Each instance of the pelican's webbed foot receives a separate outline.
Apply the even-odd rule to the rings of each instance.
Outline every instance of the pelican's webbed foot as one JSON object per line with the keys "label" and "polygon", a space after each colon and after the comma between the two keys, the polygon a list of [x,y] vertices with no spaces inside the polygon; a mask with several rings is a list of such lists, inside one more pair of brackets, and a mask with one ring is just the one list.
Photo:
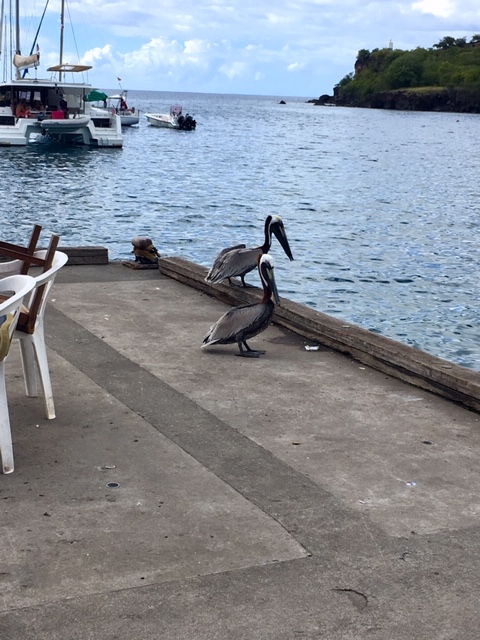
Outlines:
{"label": "pelican's webbed foot", "polygon": [[234,355],[245,357],[257,358],[261,355],[265,354],[267,352],[264,350],[254,350],[250,348],[246,341],[243,341],[243,346],[245,347],[246,351],[243,350],[242,343],[238,342],[239,352]]}

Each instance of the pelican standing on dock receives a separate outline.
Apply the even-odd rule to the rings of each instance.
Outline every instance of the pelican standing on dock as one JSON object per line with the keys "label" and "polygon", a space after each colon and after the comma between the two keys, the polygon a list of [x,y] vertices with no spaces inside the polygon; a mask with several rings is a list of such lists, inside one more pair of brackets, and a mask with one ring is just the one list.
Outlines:
{"label": "pelican standing on dock", "polygon": [[258,257],[269,252],[271,245],[272,233],[276,236],[291,262],[294,259],[290,248],[282,219],[276,215],[268,215],[265,221],[264,231],[265,235],[264,244],[258,247],[247,249],[245,244],[240,244],[225,249],[221,251],[215,260],[213,265],[204,280],[211,284],[215,284],[227,279],[231,285],[231,277],[240,277],[244,287],[250,286],[245,283],[244,276],[248,273],[256,268]]}
{"label": "pelican standing on dock", "polygon": [[278,303],[279,298],[274,277],[274,265],[272,257],[268,254],[263,254],[258,257],[258,268],[263,287],[263,296],[261,301],[257,303],[235,307],[226,312],[210,329],[204,338],[202,348],[217,344],[238,344],[239,352],[234,355],[246,357],[258,357],[266,352],[262,350],[254,350],[250,348],[246,341],[264,331],[270,324],[274,313],[275,305],[272,298]]}

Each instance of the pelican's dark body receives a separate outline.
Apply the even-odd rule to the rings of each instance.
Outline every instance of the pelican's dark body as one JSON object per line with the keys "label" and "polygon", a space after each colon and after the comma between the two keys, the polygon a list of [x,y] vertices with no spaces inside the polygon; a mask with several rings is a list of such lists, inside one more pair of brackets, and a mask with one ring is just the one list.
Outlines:
{"label": "pelican's dark body", "polygon": [[245,275],[255,269],[259,258],[270,250],[272,237],[272,232],[276,236],[290,260],[294,259],[288,241],[283,223],[279,216],[274,216],[268,215],[265,221],[264,230],[265,239],[264,244],[258,247],[247,249],[245,244],[240,244],[224,249],[219,253],[207,275],[205,281],[211,284],[218,283],[225,279],[229,280],[233,277],[240,277],[242,281],[243,286],[247,286],[244,279]]}
{"label": "pelican's dark body", "polygon": [[279,299],[273,274],[273,260],[267,253],[259,257],[259,270],[263,286],[264,294],[260,302],[236,307],[229,310],[212,326],[204,338],[202,348],[217,344],[237,344],[239,349],[238,355],[252,357],[257,357],[264,351],[255,351],[250,348],[246,341],[264,331],[270,324],[274,314],[275,306],[272,295],[277,303]]}
{"label": "pelican's dark body", "polygon": [[[207,341],[209,345],[218,344],[232,344],[242,342],[257,335],[266,329],[270,323],[274,313],[275,305],[270,299],[266,304],[260,304],[256,303],[247,305],[239,306],[231,309],[222,316],[221,331],[218,331],[218,323],[212,326],[210,331],[204,339],[204,345]],[[246,326],[241,327],[242,321]]]}

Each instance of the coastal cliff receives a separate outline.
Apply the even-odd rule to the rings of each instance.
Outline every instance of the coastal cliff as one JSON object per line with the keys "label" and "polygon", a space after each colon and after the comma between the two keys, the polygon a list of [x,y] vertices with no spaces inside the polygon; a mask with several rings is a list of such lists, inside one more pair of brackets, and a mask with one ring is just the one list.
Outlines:
{"label": "coastal cliff", "polygon": [[308,101],[318,105],[329,105],[402,110],[437,111],[468,113],[480,113],[480,34],[475,34],[468,43],[466,38],[445,37],[429,49],[419,47],[410,51],[394,49],[392,45],[387,48],[370,50],[359,50],[353,72],[348,74],[334,86],[333,95],[322,95],[318,99]]}
{"label": "coastal cliff", "polygon": [[406,110],[469,113],[480,113],[480,90],[466,89],[455,89],[423,90],[400,89],[396,90],[378,92],[364,97],[356,96],[351,97],[346,95],[323,95],[316,99],[309,100],[308,102],[322,106],[327,105],[397,110]]}

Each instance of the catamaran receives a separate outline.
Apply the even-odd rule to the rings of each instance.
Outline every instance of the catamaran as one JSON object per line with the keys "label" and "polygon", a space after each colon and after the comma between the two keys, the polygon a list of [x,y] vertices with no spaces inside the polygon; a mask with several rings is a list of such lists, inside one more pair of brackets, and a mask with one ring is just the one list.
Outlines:
{"label": "catamaran", "polygon": [[[84,74],[93,67],[79,64],[68,64],[63,61],[65,0],[62,1],[59,63],[46,69],[52,75],[47,79],[37,79],[37,70],[40,65],[40,51],[37,43],[36,51],[26,55],[21,55],[20,38],[20,0],[15,0],[15,53],[12,57],[12,76],[10,80],[0,83],[0,146],[25,146],[30,143],[46,137],[56,142],[74,145],[88,145],[94,147],[122,147],[123,139],[120,116],[113,112],[95,113],[86,98],[93,90],[92,86],[83,80]],[[4,20],[4,4],[2,0],[0,22],[0,58],[2,55],[2,39]],[[35,78],[30,77],[27,69],[34,69]]]}

